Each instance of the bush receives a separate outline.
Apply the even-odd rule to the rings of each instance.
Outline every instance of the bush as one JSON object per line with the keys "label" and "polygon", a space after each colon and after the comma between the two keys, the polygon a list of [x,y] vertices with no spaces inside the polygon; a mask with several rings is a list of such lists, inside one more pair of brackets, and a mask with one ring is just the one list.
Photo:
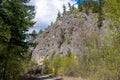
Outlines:
{"label": "bush", "polygon": [[[55,55],[55,56],[51,58],[48,60],[47,59],[47,63],[48,65],[50,70],[52,70],[53,67],[55,70],[54,74],[56,75],[67,76],[77,76],[79,71],[78,69],[79,67],[78,68],[78,63],[76,62],[79,62],[75,60],[74,55],[71,55],[71,57],[69,56],[65,56]],[[44,64],[46,64],[45,62]]]}
{"label": "bush", "polygon": [[67,37],[66,40],[65,40],[67,44],[70,44],[71,40],[71,37]]}

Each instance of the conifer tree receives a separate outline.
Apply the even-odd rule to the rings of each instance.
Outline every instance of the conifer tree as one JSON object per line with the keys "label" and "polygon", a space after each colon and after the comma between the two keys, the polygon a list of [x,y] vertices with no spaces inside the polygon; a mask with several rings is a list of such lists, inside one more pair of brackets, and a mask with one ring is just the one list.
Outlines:
{"label": "conifer tree", "polygon": [[81,11],[82,11],[82,5],[81,2],[82,4],[81,0],[78,0],[78,10]]}
{"label": "conifer tree", "polygon": [[103,23],[103,4],[102,0],[99,0],[99,8],[98,13],[99,17],[98,18],[98,26],[99,28],[102,27]]}
{"label": "conifer tree", "polygon": [[33,42],[33,39],[34,41],[37,36],[37,33],[34,29],[31,34],[30,34]]}
{"label": "conifer tree", "polygon": [[42,34],[43,32],[42,28],[38,33],[38,34]]}
{"label": "conifer tree", "polygon": [[89,15],[89,12],[91,8],[93,5],[93,0],[84,0],[84,5],[86,14]]}
{"label": "conifer tree", "polygon": [[66,7],[64,3],[63,8],[63,15],[67,14],[66,13]]}
{"label": "conifer tree", "polygon": [[85,0],[84,2],[85,12],[88,16],[89,14],[89,6],[88,8],[89,4],[88,6],[88,0]]}
{"label": "conifer tree", "polygon": [[58,18],[62,17],[61,16],[60,10],[59,12],[58,10],[57,17]]}
{"label": "conifer tree", "polygon": [[75,10],[75,6],[73,4],[72,6],[72,10]]}
{"label": "conifer tree", "polygon": [[92,12],[94,13],[98,13],[99,7],[98,1],[93,1],[92,4]]}
{"label": "conifer tree", "polygon": [[68,3],[69,11],[73,10],[72,9],[72,7],[70,3]]}
{"label": "conifer tree", "polygon": [[34,18],[34,13],[35,15],[34,8],[34,7],[27,4],[30,0],[5,0],[1,2],[0,7],[0,38],[1,36],[0,43],[0,47],[2,47],[2,49],[0,49],[0,57],[3,57],[1,58],[0,59],[0,73],[1,75],[0,80],[18,80],[18,78],[22,70],[22,60],[23,60],[21,56],[23,56],[23,53],[26,51],[27,47],[27,43],[25,41],[25,33],[28,29],[28,28],[33,26],[34,23],[32,19]]}

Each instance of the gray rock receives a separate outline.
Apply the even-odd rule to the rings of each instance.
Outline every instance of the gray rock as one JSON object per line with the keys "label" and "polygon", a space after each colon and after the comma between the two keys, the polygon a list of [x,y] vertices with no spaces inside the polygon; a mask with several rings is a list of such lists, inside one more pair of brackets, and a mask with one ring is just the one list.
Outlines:
{"label": "gray rock", "polygon": [[[99,30],[97,26],[97,15],[95,14],[91,14],[88,16],[84,13],[78,13],[74,14],[74,13],[72,14],[63,16],[63,17],[56,21],[53,25],[46,29],[43,33],[38,36],[34,42],[37,42],[38,44],[34,50],[32,54],[32,59],[36,61],[41,57],[39,56],[47,56],[54,52],[54,53],[58,54],[60,53],[67,54],[67,50],[70,49],[72,53],[78,54],[82,55],[84,53],[85,43],[86,40],[95,33],[95,34],[99,33]],[[109,24],[110,24],[109,21],[104,22],[103,26],[100,31],[101,32],[100,35],[102,38],[103,36],[107,31],[104,27]]]}

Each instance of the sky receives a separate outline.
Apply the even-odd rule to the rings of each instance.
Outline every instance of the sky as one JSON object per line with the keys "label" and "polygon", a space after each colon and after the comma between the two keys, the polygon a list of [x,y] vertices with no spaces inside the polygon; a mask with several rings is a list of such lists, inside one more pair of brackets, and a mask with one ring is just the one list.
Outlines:
{"label": "sky", "polygon": [[63,4],[65,4],[68,10],[68,2],[72,3],[70,4],[74,4],[77,2],[74,0],[31,0],[30,4],[34,5],[35,6],[35,10],[36,14],[35,17],[36,25],[35,23],[34,27],[30,28],[29,31],[29,32],[33,32],[31,31],[36,30],[38,33],[41,28],[43,30],[48,27],[48,24],[49,26],[51,22],[55,22],[56,20],[58,9],[62,14],[63,8]]}

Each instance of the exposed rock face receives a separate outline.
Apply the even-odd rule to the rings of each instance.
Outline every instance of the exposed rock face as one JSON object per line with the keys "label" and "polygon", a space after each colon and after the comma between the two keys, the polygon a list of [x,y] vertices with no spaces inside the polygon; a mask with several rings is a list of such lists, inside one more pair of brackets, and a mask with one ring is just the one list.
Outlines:
{"label": "exposed rock face", "polygon": [[[67,54],[68,49],[70,49],[72,53],[77,54],[81,54],[79,55],[83,54],[83,48],[85,47],[83,41],[88,38],[87,37],[91,36],[97,32],[98,32],[99,35],[99,32],[101,37],[105,32],[106,34],[107,30],[102,28],[107,25],[103,25],[103,26],[99,31],[97,24],[97,16],[96,14],[92,14],[92,13],[88,16],[84,13],[74,13],[72,14],[63,16],[62,18],[57,19],[57,21],[52,25],[48,28],[41,34],[36,38],[35,42],[39,43],[38,44],[34,50],[32,54],[32,59],[36,61],[40,59],[41,56],[47,56],[52,53],[61,54],[65,54],[63,55]],[[108,21],[104,21],[105,24]]]}

